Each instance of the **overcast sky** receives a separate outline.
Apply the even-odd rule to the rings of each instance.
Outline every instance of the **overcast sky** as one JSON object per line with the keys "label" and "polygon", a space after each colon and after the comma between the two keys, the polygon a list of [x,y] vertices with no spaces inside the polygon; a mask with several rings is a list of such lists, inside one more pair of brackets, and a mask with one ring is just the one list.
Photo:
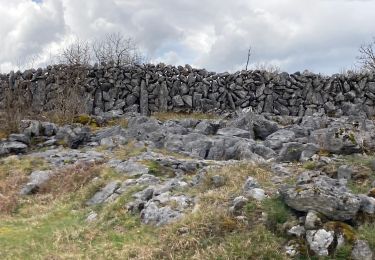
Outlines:
{"label": "overcast sky", "polygon": [[33,65],[38,66],[50,61],[61,48],[77,37],[84,40],[89,40],[113,32],[120,32],[135,39],[139,46],[152,62],[161,62],[178,65],[191,64],[196,67],[203,67],[213,71],[232,71],[245,68],[247,49],[252,46],[251,64],[265,64],[278,66],[284,71],[293,72],[307,70],[329,74],[352,68],[360,45],[370,41],[375,34],[375,0],[203,0],[0,0],[0,72],[7,72],[12,69]]}

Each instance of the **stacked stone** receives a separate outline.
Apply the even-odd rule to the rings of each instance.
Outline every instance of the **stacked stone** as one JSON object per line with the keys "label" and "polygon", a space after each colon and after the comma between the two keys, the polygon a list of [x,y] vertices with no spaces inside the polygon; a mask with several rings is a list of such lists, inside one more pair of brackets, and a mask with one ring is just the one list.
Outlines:
{"label": "stacked stone", "polygon": [[178,67],[164,64],[135,66],[117,67],[112,64],[82,67],[71,67],[64,65],[49,66],[44,69],[34,69],[21,72],[12,72],[7,75],[0,75],[0,106],[4,100],[4,88],[7,84],[12,88],[20,88],[25,94],[30,96],[31,107],[37,111],[52,109],[56,103],[56,99],[63,94],[64,87],[79,86],[83,101],[87,108],[87,112],[97,114],[110,111],[122,112],[135,107],[144,115],[154,112],[173,111],[231,111],[241,108],[249,108],[258,113],[266,112],[278,115],[290,115],[294,116],[311,115],[318,112],[333,116],[356,114],[365,114],[372,117],[375,113],[374,105],[375,97],[375,78],[373,73],[357,74],[353,73],[325,76],[308,72],[290,74],[286,73],[276,73],[264,71],[240,71],[233,73],[226,72],[222,73],[209,72],[204,69],[194,69],[188,65]]}

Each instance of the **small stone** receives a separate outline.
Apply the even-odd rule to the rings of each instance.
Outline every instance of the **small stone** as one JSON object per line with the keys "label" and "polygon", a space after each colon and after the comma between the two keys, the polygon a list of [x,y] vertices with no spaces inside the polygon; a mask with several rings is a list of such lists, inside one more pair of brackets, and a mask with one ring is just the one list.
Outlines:
{"label": "small stone", "polygon": [[368,242],[363,240],[357,240],[354,245],[351,256],[353,260],[372,260],[373,258],[373,253],[370,248]]}
{"label": "small stone", "polygon": [[305,229],[307,229],[307,230],[319,228],[322,224],[322,222],[317,212],[311,210],[311,211],[308,212],[305,219]]}
{"label": "small stone", "polygon": [[306,233],[306,239],[309,245],[311,250],[319,256],[328,256],[329,252],[328,251],[329,246],[331,245],[334,239],[334,232],[332,231],[327,231],[324,229],[320,229],[318,230],[308,230]]}
{"label": "small stone", "polygon": [[217,188],[225,185],[225,178],[223,176],[217,175],[215,175],[211,177],[211,181],[214,186],[215,187]]}
{"label": "small stone", "polygon": [[253,177],[249,176],[246,181],[244,185],[243,190],[246,192],[254,188],[258,188],[259,186],[258,182]]}
{"label": "small stone", "polygon": [[94,222],[97,218],[98,213],[97,215],[97,213],[92,211],[93,212],[89,212],[91,213],[87,216],[86,221],[87,222]]}
{"label": "small stone", "polygon": [[350,180],[352,176],[353,172],[353,170],[351,166],[347,165],[342,165],[338,168],[337,173],[337,179],[343,179]]}
{"label": "small stone", "polygon": [[259,201],[265,200],[264,199],[268,196],[266,195],[264,190],[259,188],[254,188],[252,189],[251,189],[245,192],[246,197],[252,198]]}
{"label": "small stone", "polygon": [[298,226],[293,226],[292,228],[287,231],[287,232],[289,235],[293,235],[299,237],[301,237],[305,235],[306,231],[304,227],[300,225],[296,225]]}

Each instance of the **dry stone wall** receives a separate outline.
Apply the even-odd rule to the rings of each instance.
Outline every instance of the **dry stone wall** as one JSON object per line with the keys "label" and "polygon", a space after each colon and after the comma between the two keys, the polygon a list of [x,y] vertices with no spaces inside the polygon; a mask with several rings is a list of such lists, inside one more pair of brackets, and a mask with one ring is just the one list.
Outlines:
{"label": "dry stone wall", "polygon": [[279,115],[309,115],[319,112],[332,116],[365,114],[372,117],[375,113],[375,78],[374,73],[357,74],[353,73],[325,76],[308,72],[290,74],[286,73],[273,73],[265,71],[241,71],[233,73],[226,72],[222,73],[209,72],[204,69],[195,69],[188,65],[182,66],[167,66],[163,64],[121,67],[116,67],[109,64],[83,67],[73,67],[65,65],[59,65],[49,66],[45,69],[29,70],[0,75],[0,105],[4,103],[6,86],[20,90],[30,100],[30,108],[39,111],[53,109],[57,101],[64,93],[64,89],[73,87],[79,89],[80,97],[88,113],[99,114],[110,111],[118,113],[136,109],[143,114],[161,111],[224,111],[249,108],[259,113],[267,112]]}

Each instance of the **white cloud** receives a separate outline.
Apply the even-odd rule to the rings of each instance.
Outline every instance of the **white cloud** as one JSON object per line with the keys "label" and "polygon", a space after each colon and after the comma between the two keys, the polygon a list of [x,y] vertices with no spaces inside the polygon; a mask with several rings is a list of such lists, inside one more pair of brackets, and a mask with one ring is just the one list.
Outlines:
{"label": "white cloud", "polygon": [[317,72],[334,73],[345,67],[349,69],[354,63],[359,45],[370,40],[375,35],[374,18],[375,1],[371,0],[241,0],[234,1],[214,0],[136,0],[44,0],[38,3],[28,0],[0,0],[0,45],[3,49],[0,53],[0,63],[2,71],[16,66],[17,60],[39,54],[41,62],[48,60],[51,53],[55,53],[73,37],[77,37],[88,40],[108,33],[120,31],[124,34],[133,37],[152,61],[162,61],[166,63],[181,64],[187,63],[217,71],[232,70],[244,68],[249,44],[253,47],[252,63],[278,64],[282,69],[292,72],[307,69]]}

